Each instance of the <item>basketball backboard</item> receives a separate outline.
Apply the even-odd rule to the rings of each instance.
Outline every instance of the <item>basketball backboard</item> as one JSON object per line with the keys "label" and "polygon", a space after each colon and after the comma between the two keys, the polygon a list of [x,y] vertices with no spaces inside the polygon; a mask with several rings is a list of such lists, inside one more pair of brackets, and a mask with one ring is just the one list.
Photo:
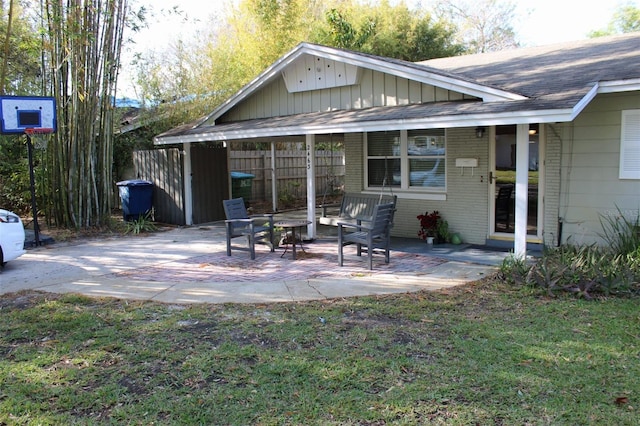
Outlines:
{"label": "basketball backboard", "polygon": [[28,129],[46,129],[47,133],[56,131],[56,111],[55,98],[49,97],[32,97],[10,96],[4,96],[0,98],[0,105],[1,133],[5,134],[18,133],[24,133]]}

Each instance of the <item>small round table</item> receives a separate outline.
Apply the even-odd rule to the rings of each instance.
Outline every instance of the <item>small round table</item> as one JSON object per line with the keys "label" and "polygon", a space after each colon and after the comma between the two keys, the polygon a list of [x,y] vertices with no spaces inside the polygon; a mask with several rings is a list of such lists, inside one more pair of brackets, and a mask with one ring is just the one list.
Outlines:
{"label": "small round table", "polygon": [[[299,220],[295,219],[287,220],[286,219],[274,223],[274,226],[283,228],[285,232],[290,229],[292,234],[291,236],[292,240],[291,244],[292,246],[292,259],[296,261],[296,249],[298,245],[302,250],[304,252],[305,252],[304,248],[302,244],[302,228],[312,223],[308,220]],[[286,244],[285,250],[281,256],[282,258],[287,251],[289,246],[289,239],[285,238]],[[300,240],[298,244],[298,240],[296,237],[296,229],[301,229],[298,233]]]}

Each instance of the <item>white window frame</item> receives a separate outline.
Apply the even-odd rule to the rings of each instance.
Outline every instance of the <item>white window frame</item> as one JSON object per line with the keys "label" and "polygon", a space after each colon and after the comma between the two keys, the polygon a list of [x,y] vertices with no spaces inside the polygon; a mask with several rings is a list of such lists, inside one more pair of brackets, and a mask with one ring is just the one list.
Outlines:
{"label": "white window frame", "polygon": [[[408,130],[399,130],[400,140],[400,150],[401,184],[398,186],[388,184],[386,187],[407,192],[421,194],[433,194],[442,195],[447,192],[447,157],[448,153],[447,146],[447,130],[444,128],[445,148],[445,152],[443,156],[445,181],[444,187],[432,187],[410,186],[410,171],[409,169],[410,159],[434,158],[434,156],[408,156]],[[364,135],[364,150],[363,154],[364,160],[364,186],[366,190],[375,191],[379,191],[383,186],[369,186],[369,160],[378,158],[377,156],[368,156],[368,138],[369,132],[365,132]],[[391,157],[395,159],[399,157],[394,155],[395,156]]]}
{"label": "white window frame", "polygon": [[640,180],[640,109],[634,110],[622,110],[621,131],[620,154],[619,173],[619,179],[631,179]]}

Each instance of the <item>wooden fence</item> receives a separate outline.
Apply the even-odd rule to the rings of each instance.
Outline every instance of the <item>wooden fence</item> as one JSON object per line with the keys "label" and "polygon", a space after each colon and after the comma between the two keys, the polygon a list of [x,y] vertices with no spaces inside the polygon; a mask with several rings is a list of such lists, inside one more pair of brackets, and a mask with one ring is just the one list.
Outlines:
{"label": "wooden fence", "polygon": [[[253,175],[251,196],[251,200],[270,200],[272,195],[271,151],[230,151],[230,171],[248,173]],[[278,151],[276,153],[275,163],[278,199],[297,199],[306,197],[306,152],[302,150],[288,151]],[[340,190],[344,186],[345,166],[344,152],[316,151],[316,194],[320,196],[333,193]]]}
{"label": "wooden fence", "polygon": [[[184,198],[182,156],[179,149],[168,148],[133,152],[134,173],[136,177],[150,181],[154,184],[153,195],[156,221],[184,225]],[[228,178],[226,152],[204,147],[193,149],[192,173],[193,217],[196,224],[225,219],[221,210],[221,200],[229,196],[226,185]],[[230,172],[242,172],[256,176],[251,181],[250,195],[246,196],[247,187],[241,188],[243,192],[242,196],[250,202],[271,201],[272,195],[271,151],[230,151]],[[283,208],[289,202],[306,199],[306,151],[276,151],[275,162],[279,208]],[[345,171],[344,152],[316,151],[316,193],[318,197],[335,194],[343,188]]]}

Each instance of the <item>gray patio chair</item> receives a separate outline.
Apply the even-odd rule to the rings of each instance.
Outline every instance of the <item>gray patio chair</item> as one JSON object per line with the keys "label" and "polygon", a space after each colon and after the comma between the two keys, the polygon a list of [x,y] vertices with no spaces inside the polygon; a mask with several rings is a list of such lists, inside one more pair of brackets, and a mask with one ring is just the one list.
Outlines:
{"label": "gray patio chair", "polygon": [[247,212],[243,198],[237,198],[223,201],[226,218],[225,222],[226,231],[227,256],[231,256],[231,239],[238,237],[247,237],[251,259],[255,261],[255,243],[265,243],[270,247],[270,251],[274,253],[273,236],[274,223],[272,214],[253,215],[249,216]]}
{"label": "gray patio chair", "polygon": [[372,220],[360,224],[345,222],[338,222],[338,236],[339,248],[338,257],[339,265],[343,267],[343,248],[348,245],[355,244],[357,256],[361,256],[363,248],[366,248],[367,254],[367,265],[369,270],[372,270],[373,253],[377,250],[383,250],[385,257],[385,263],[389,263],[390,259],[390,231],[393,225],[393,219],[395,208],[393,203],[376,205],[374,209]]}

